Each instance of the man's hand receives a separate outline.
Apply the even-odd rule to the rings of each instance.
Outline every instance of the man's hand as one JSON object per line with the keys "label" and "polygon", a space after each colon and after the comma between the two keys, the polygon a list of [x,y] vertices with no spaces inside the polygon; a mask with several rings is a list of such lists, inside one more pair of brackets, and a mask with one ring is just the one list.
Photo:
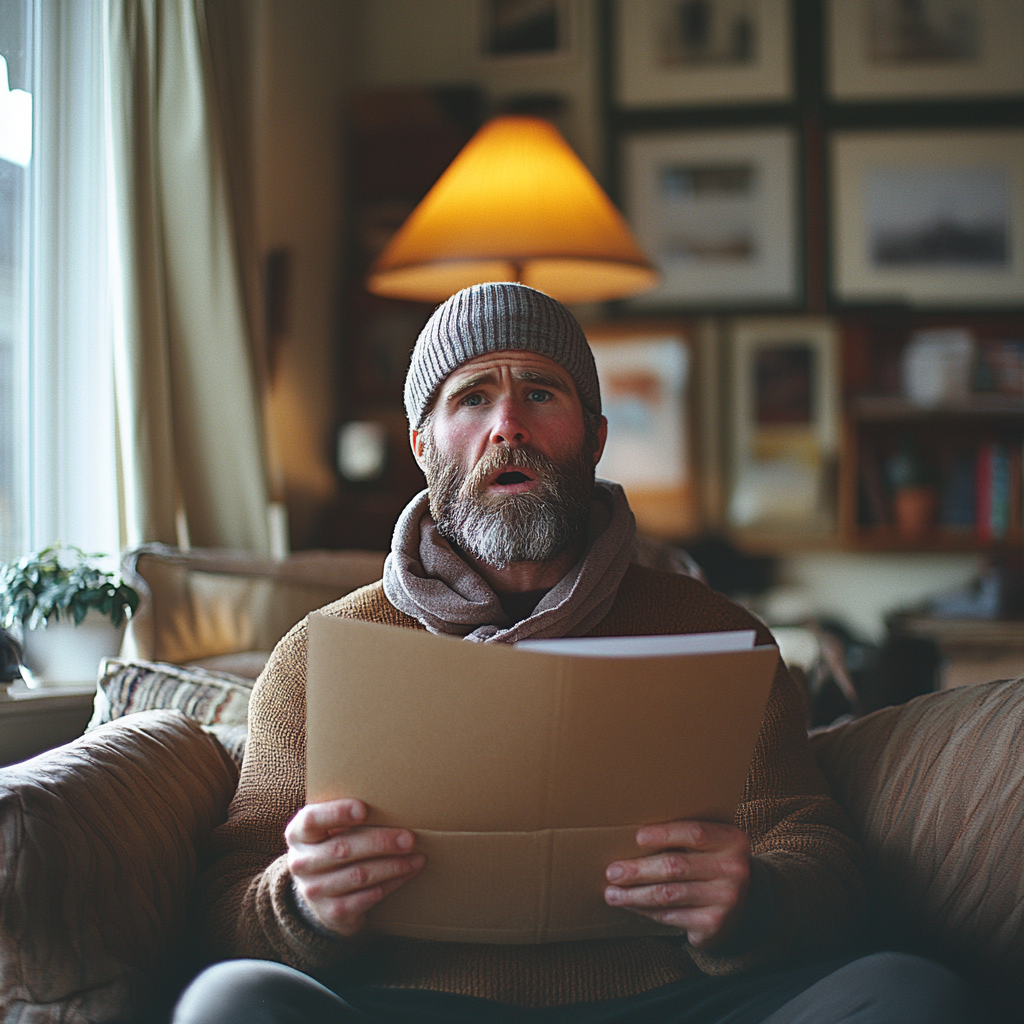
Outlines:
{"label": "man's hand", "polygon": [[605,872],[610,884],[604,892],[608,905],[629,909],[662,923],[684,929],[691,944],[698,948],[708,947],[725,939],[741,918],[750,884],[750,845],[746,834],[733,826],[698,821],[677,821],[643,828],[637,834],[637,845],[658,851],[640,858],[613,862]]}
{"label": "man's hand", "polygon": [[288,846],[288,864],[299,900],[323,928],[349,938],[364,929],[366,911],[420,871],[425,860],[422,854],[412,853],[415,842],[413,834],[406,829],[362,826],[367,814],[366,806],[360,800],[341,799],[304,806],[287,825],[285,835]]}

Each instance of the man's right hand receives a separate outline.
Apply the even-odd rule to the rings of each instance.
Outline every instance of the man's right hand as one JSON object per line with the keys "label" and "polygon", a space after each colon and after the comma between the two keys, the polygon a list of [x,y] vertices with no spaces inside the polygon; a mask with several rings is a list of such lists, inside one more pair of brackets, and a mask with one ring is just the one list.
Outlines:
{"label": "man's right hand", "polygon": [[284,832],[288,847],[288,863],[299,901],[323,928],[345,937],[356,935],[365,928],[365,914],[374,905],[420,871],[425,860],[422,854],[411,853],[416,840],[408,829],[363,826],[368,808],[360,801],[352,798],[305,805],[289,823]]}

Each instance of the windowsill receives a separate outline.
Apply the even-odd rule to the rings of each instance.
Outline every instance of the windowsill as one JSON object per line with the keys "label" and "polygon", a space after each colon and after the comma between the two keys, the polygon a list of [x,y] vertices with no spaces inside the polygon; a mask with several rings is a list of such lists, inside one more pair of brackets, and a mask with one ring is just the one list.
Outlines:
{"label": "windowsill", "polygon": [[0,696],[0,766],[16,763],[71,741],[82,734],[91,716],[96,685],[95,681],[40,687],[30,689],[22,683],[14,683],[5,696]]}
{"label": "windowsill", "polygon": [[9,688],[5,695],[0,689],[0,709],[16,704],[30,703],[35,700],[73,696],[80,697],[84,694],[93,695],[96,690],[96,680],[85,680],[87,681],[38,686],[30,689],[23,681],[14,682]]}

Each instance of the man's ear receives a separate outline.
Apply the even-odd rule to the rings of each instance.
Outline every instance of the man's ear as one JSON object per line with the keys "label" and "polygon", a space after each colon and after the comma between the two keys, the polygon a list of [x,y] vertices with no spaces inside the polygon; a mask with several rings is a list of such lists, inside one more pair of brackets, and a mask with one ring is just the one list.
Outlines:
{"label": "man's ear", "polygon": [[410,428],[410,444],[413,455],[420,469],[425,472],[424,455],[424,447],[423,432],[415,428]]}
{"label": "man's ear", "polygon": [[597,445],[595,450],[593,460],[596,467],[603,453],[607,438],[608,422],[606,417],[602,415],[599,418],[600,422],[596,432],[597,440]]}

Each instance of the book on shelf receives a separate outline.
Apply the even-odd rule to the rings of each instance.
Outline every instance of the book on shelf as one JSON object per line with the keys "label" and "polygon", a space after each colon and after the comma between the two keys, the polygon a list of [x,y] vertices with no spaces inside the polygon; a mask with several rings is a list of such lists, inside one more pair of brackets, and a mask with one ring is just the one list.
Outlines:
{"label": "book on shelf", "polygon": [[939,522],[941,528],[959,532],[968,532],[973,530],[975,522],[975,464],[974,453],[969,450],[959,449],[947,454],[943,467]]}
{"label": "book on shelf", "polygon": [[997,443],[985,443],[979,447],[976,459],[976,503],[975,532],[981,539],[998,540],[1006,536],[1010,525],[1011,461],[1009,446]]}
{"label": "book on shelf", "polygon": [[[968,446],[950,447],[937,460],[938,509],[936,523],[939,531],[952,534],[972,534],[984,541],[1000,541],[1016,531],[1024,530],[1024,445],[1019,439],[1011,442],[990,440]],[[893,526],[894,487],[884,470],[883,453],[871,445],[865,445],[859,452],[857,522],[864,528]]]}

